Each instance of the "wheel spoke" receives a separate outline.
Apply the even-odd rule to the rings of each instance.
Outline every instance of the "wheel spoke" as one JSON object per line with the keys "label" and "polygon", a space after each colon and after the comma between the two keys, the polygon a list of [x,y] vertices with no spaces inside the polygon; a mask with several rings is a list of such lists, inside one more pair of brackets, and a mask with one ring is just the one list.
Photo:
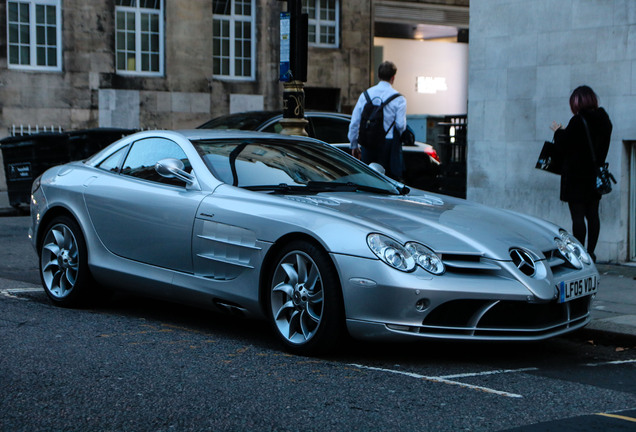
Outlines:
{"label": "wheel spoke", "polygon": [[316,284],[319,280],[320,278],[320,274],[317,267],[318,266],[312,265],[308,276],[305,285],[308,290],[313,292],[315,289]]}
{"label": "wheel spoke", "polygon": [[294,305],[292,301],[290,300],[283,304],[275,315],[275,320],[279,320],[284,317],[285,312],[289,309],[294,309]]}
{"label": "wheel spoke", "polygon": [[317,324],[320,322],[321,313],[316,313],[313,308],[313,306],[308,304],[306,310],[306,312],[309,318]]}
{"label": "wheel spoke", "polygon": [[51,234],[54,238],[54,241],[57,246],[62,247],[63,247],[64,243],[64,235],[57,229],[53,229],[52,231],[51,229]]}
{"label": "wheel spoke", "polygon": [[71,232],[67,227],[63,227],[64,239],[63,247],[70,251],[71,250],[76,247],[75,242],[73,236]]}
{"label": "wheel spoke", "polygon": [[301,326],[300,315],[299,311],[294,311],[289,320],[288,340],[292,339],[294,335],[298,333],[297,329]]}
{"label": "wheel spoke", "polygon": [[60,247],[55,244],[51,243],[44,245],[43,247],[43,251],[46,250],[50,252],[52,254],[56,256],[60,253],[61,250]]}
{"label": "wheel spoke", "polygon": [[53,272],[58,271],[54,269],[59,269],[58,263],[56,259],[54,259],[44,264],[43,263],[42,270],[44,272]]}
{"label": "wheel spoke", "polygon": [[292,297],[294,289],[293,288],[290,284],[282,283],[278,285],[272,290],[275,292],[280,292],[285,294],[288,298]]}
{"label": "wheel spoke", "polygon": [[75,269],[69,268],[64,272],[66,281],[69,283],[71,288],[74,286],[77,278],[77,273]]}
{"label": "wheel spoke", "polygon": [[281,266],[287,275],[289,280],[289,284],[293,286],[297,284],[299,279],[298,274],[296,270],[292,264],[284,263]]}
{"label": "wheel spoke", "polygon": [[315,305],[321,304],[323,300],[323,295],[322,290],[316,292],[309,295],[308,299],[308,303]]}
{"label": "wheel spoke", "polygon": [[59,297],[63,296],[64,293],[60,283],[62,276],[62,272],[59,270],[53,274],[53,277],[51,281],[51,285],[50,290],[55,296]]}
{"label": "wheel spoke", "polygon": [[305,283],[307,280],[307,262],[305,258],[300,254],[296,254],[296,266],[298,274],[298,282],[301,283]]}
{"label": "wheel spoke", "polygon": [[306,312],[308,311],[303,311],[300,316],[300,325],[302,333],[305,339],[309,339],[312,335],[312,331],[308,328],[307,323],[308,317],[311,318],[311,316]]}

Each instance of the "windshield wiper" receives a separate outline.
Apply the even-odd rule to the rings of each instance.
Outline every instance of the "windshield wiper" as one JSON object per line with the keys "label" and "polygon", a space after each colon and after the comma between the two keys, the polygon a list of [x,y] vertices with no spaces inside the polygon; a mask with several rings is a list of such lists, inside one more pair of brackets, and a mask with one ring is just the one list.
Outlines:
{"label": "windshield wiper", "polygon": [[349,182],[345,183],[335,182],[309,181],[306,185],[290,185],[286,183],[281,183],[277,185],[256,185],[242,187],[245,189],[253,191],[270,191],[279,194],[305,194],[325,192],[355,192],[360,191],[388,195],[408,194],[409,190],[406,186],[397,189],[393,191],[385,189]]}
{"label": "windshield wiper", "polygon": [[396,192],[381,188],[359,184],[352,182],[343,183],[339,182],[328,182],[310,181],[307,185],[312,191],[325,191],[348,192],[352,192],[361,191],[382,194],[397,194]]}
{"label": "windshield wiper", "polygon": [[277,185],[262,185],[244,186],[243,188],[248,190],[255,191],[271,191],[275,193],[285,194],[292,193],[306,193],[308,190],[307,186],[303,185],[289,185],[285,183],[281,183]]}

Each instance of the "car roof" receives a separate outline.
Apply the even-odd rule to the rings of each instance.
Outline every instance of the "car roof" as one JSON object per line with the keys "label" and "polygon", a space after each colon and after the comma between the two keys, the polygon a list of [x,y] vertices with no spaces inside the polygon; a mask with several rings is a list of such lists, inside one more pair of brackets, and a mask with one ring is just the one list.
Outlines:
{"label": "car roof", "polygon": [[276,133],[270,133],[247,130],[240,130],[224,129],[220,130],[214,129],[189,129],[187,130],[176,130],[175,132],[180,134],[189,140],[222,139],[226,138],[231,139],[275,139],[279,141],[282,140],[302,140],[316,142],[323,142],[312,138],[303,136],[291,135],[284,135]]}
{"label": "car roof", "polygon": [[[283,115],[281,110],[264,110],[262,111],[251,111],[229,114],[216,117],[197,127],[197,129],[204,129],[213,127],[216,124],[223,124],[221,125],[231,124],[235,129],[248,130],[258,130],[262,125],[270,120]],[[351,116],[347,114],[334,112],[316,111],[309,110],[304,112],[306,117],[325,117],[338,118],[350,120]]]}

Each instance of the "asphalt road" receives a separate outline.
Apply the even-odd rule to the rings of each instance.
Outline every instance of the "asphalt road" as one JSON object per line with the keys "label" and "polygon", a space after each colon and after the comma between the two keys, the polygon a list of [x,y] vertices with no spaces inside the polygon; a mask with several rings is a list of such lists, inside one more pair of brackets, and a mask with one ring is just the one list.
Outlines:
{"label": "asphalt road", "polygon": [[121,294],[98,308],[76,310],[53,307],[38,286],[35,255],[22,234],[28,221],[23,218],[0,220],[0,354],[0,431],[224,431],[463,431],[538,431],[636,431],[636,344],[588,339],[586,333],[532,344],[432,342],[413,344],[350,343],[331,356],[318,358],[292,356],[283,352],[266,323],[223,316],[196,309]]}

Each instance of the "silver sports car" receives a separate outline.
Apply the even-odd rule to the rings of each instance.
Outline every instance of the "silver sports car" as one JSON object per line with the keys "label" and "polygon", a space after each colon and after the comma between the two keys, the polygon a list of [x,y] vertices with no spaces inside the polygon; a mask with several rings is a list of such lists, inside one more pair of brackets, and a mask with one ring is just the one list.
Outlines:
{"label": "silver sports car", "polygon": [[97,298],[102,290],[119,289],[268,320],[283,343],[295,353],[312,354],[327,350],[348,333],[357,338],[404,340],[439,338],[483,340],[538,340],[573,331],[589,322],[590,305],[598,286],[598,272],[584,248],[564,230],[546,221],[453,198],[407,188],[337,149],[314,139],[253,132],[196,130],[192,131],[147,131],[125,137],[89,159],[51,168],[33,183],[31,210],[33,221],[29,234],[39,255],[42,284],[52,302],[62,306],[76,306]]}

